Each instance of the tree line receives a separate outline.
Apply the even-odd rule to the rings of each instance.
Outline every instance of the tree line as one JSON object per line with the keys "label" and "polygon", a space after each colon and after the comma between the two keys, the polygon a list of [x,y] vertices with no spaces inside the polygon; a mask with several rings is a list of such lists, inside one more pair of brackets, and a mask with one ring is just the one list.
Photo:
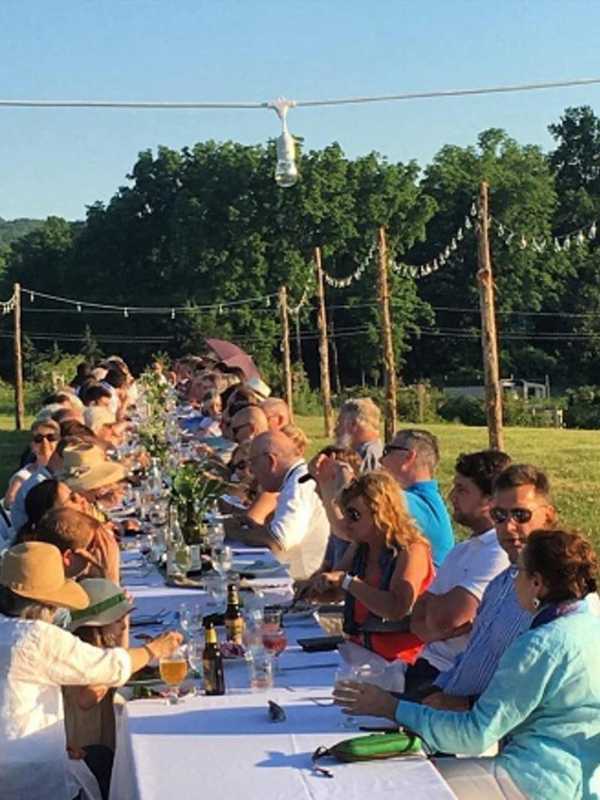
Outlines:
{"label": "tree line", "polygon": [[[292,356],[301,360],[313,383],[318,382],[312,251],[320,245],[327,274],[344,279],[368,259],[380,225],[385,225],[395,262],[422,265],[443,252],[468,214],[483,179],[489,182],[502,373],[532,380],[548,377],[556,387],[594,383],[600,362],[600,235],[568,250],[552,247],[553,238],[593,224],[600,216],[600,120],[588,106],[566,109],[559,121],[548,127],[556,145],[549,154],[537,146],[520,144],[499,128],[483,131],[471,147],[444,146],[423,170],[414,161],[393,164],[376,152],[350,160],[336,142],[321,150],[299,151],[300,182],[285,190],[274,184],[275,143],[254,146],[206,141],[177,151],[166,147],[141,152],[126,181],[107,203],[92,202],[82,223],[52,217],[0,250],[1,299],[9,297],[13,282],[50,294],[124,306],[186,306],[185,313],[153,315],[101,313],[23,296],[23,325],[29,348],[48,349],[54,341],[65,352],[93,348],[119,352],[138,365],[159,349],[174,355],[201,350],[204,336],[232,338],[252,353],[268,377],[278,373],[280,324],[274,300],[219,309],[221,303],[276,294],[280,285],[287,285],[291,307],[308,298],[292,322]],[[477,245],[472,225],[438,271],[422,277],[391,273],[394,335],[399,374],[404,383],[427,380],[438,386],[482,382],[477,285]],[[381,358],[374,257],[369,260],[361,278],[345,288],[327,287],[335,388],[380,381]],[[10,376],[10,348],[3,346],[0,367],[5,377]],[[521,244],[548,241],[544,249]],[[4,335],[11,327],[6,317],[0,324]],[[516,232],[509,242],[502,229]]]}

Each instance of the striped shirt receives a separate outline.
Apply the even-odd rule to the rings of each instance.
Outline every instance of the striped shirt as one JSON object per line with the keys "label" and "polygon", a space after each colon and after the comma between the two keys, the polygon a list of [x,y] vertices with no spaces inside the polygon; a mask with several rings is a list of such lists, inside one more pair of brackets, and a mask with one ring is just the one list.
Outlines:
{"label": "striped shirt", "polygon": [[440,674],[434,683],[446,693],[457,696],[481,695],[487,687],[496,670],[501,657],[517,637],[531,625],[532,616],[529,612],[522,609],[518,602],[515,590],[515,581],[518,571],[514,566],[510,566],[494,578],[485,590],[466,649],[457,658],[452,668]]}

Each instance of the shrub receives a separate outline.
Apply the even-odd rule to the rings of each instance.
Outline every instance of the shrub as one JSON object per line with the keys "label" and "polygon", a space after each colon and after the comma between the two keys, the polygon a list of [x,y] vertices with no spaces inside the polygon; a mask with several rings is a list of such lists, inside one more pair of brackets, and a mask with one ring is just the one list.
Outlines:
{"label": "shrub", "polygon": [[438,409],[438,413],[441,418],[450,422],[460,423],[470,426],[481,426],[486,424],[486,418],[484,404],[482,400],[471,396],[463,395],[449,397],[442,402]]}

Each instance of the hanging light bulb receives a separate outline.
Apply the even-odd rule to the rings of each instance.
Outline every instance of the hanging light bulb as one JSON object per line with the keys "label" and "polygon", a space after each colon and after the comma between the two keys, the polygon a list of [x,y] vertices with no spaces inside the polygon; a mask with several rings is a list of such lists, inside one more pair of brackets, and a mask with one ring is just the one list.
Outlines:
{"label": "hanging light bulb", "polygon": [[77,312],[81,312],[82,311],[82,307],[80,303],[78,303],[76,309],[77,307]]}
{"label": "hanging light bulb", "polygon": [[284,98],[279,98],[268,105],[277,113],[282,125],[282,134],[276,139],[277,161],[275,172],[275,180],[278,185],[283,188],[289,188],[296,184],[298,177],[298,171],[295,159],[295,140],[288,130],[287,125],[286,118],[288,110],[296,105],[294,101],[289,101]]}

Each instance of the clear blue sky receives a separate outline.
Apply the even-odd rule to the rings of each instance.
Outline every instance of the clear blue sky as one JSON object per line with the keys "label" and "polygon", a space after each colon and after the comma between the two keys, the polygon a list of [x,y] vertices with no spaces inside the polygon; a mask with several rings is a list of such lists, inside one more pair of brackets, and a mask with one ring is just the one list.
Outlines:
{"label": "clear blue sky", "polygon": [[[282,95],[297,99],[391,93],[600,76],[599,44],[600,4],[597,0],[504,0],[494,3],[477,0],[370,0],[11,0],[2,0],[0,7],[0,98],[267,101]],[[250,143],[262,142],[279,131],[276,116],[268,111],[129,111],[0,109],[0,216],[9,219],[22,216],[84,218],[86,204],[109,199],[133,165],[140,150],[162,144],[176,148],[209,138]],[[350,157],[376,150],[393,160],[427,163],[444,143],[469,144],[487,127],[502,127],[520,142],[552,146],[546,127],[569,105],[589,104],[600,113],[600,86],[513,95],[421,101],[323,109],[298,109],[289,113],[290,130],[305,137],[307,148],[319,148],[337,139]]]}

